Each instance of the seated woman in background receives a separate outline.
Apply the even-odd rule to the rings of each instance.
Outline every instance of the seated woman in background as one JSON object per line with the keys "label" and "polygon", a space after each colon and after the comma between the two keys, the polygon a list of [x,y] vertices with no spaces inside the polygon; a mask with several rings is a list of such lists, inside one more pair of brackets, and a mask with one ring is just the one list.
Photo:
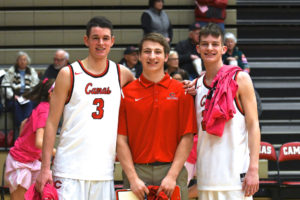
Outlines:
{"label": "seated woman in background", "polygon": [[249,67],[247,59],[243,52],[239,50],[237,46],[236,47],[237,40],[234,34],[229,32],[227,32],[224,37],[225,41],[225,45],[227,46],[227,51],[222,57],[223,63],[227,65],[233,65],[238,66],[248,73],[250,73],[250,67]]}
{"label": "seated woman in background", "polygon": [[164,10],[163,12],[163,5],[164,1],[162,0],[149,0],[149,9],[143,12],[142,16],[141,17],[141,24],[144,31],[144,35],[148,34],[149,33],[154,32],[162,34],[167,40],[170,43],[172,41],[173,33],[172,26],[168,16]]}
{"label": "seated woman in background", "polygon": [[30,91],[33,87],[39,83],[38,73],[31,67],[29,67],[30,63],[30,58],[27,53],[19,51],[15,65],[9,68],[2,81],[2,86],[9,86],[6,88],[4,88],[3,94],[7,96],[8,102],[6,106],[8,110],[14,110],[14,119],[15,127],[19,127],[22,121],[29,116],[33,108],[33,103],[22,98],[23,93]]}

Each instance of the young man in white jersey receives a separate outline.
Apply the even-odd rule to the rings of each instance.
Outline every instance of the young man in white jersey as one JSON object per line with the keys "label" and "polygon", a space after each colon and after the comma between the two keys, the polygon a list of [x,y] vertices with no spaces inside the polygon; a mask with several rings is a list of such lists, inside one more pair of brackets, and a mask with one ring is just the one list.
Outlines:
{"label": "young man in white jersey", "polygon": [[[231,200],[252,199],[252,195],[258,190],[259,186],[258,168],[259,160],[260,134],[254,89],[250,76],[244,72],[238,72],[228,79],[230,82],[233,78],[237,84],[237,91],[232,93],[231,104],[235,111],[231,119],[226,122],[221,136],[217,136],[207,132],[207,124],[203,124],[204,119],[207,112],[206,103],[207,99],[212,99],[216,92],[212,93],[212,97],[208,97],[208,93],[212,87],[213,82],[217,76],[219,71],[221,72],[228,67],[233,69],[233,66],[229,66],[223,65],[222,56],[226,51],[226,46],[224,46],[224,40],[223,33],[219,27],[215,24],[209,24],[202,28],[199,35],[200,40],[197,49],[206,67],[206,73],[196,81],[196,97],[195,102],[199,136],[198,141],[197,172],[197,180],[198,198],[202,200]],[[215,86],[222,84],[220,80]]]}
{"label": "young man in white jersey", "polygon": [[[113,62],[107,59],[110,50],[114,43],[114,37],[112,33],[112,23],[104,17],[94,17],[88,22],[84,39],[84,43],[89,49],[89,53],[87,57],[61,69],[56,80],[56,87],[51,100],[49,117],[46,126],[42,157],[42,163],[41,172],[37,180],[36,189],[42,193],[45,183],[53,183],[57,190],[60,199],[78,199],[82,200],[86,199],[115,199],[113,176],[118,120],[119,107],[121,95],[121,87],[135,79],[130,71],[124,66],[119,66]],[[51,159],[51,151],[54,146],[58,124],[63,112],[64,119],[58,147],[58,153],[54,159],[53,172],[53,177],[50,169]]]}

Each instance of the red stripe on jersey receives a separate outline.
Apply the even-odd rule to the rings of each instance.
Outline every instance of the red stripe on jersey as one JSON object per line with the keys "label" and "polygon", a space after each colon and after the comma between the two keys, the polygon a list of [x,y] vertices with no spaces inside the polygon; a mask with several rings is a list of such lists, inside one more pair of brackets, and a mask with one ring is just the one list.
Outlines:
{"label": "red stripe on jersey", "polygon": [[72,67],[70,66],[72,65],[68,65],[68,67],[70,70],[70,88],[68,92],[68,95],[67,100],[65,104],[69,103],[69,102],[71,98],[72,93],[74,84],[74,72]]}
{"label": "red stripe on jersey", "polygon": [[[235,96],[234,100],[237,106],[237,107],[240,112],[240,113],[244,115],[245,114],[242,108],[242,107],[239,102],[237,98],[237,96]],[[235,76],[234,79],[236,81],[238,74],[240,71],[238,71]]]}
{"label": "red stripe on jersey", "polygon": [[121,89],[121,71],[120,66],[118,63],[117,66],[118,76],[120,87]]}
{"label": "red stripe on jersey", "polygon": [[94,74],[88,71],[84,66],[80,60],[78,60],[79,64],[84,72],[89,75],[93,77],[99,77],[103,76],[108,72],[109,66],[109,61],[107,58],[106,63],[105,70],[100,74]]}

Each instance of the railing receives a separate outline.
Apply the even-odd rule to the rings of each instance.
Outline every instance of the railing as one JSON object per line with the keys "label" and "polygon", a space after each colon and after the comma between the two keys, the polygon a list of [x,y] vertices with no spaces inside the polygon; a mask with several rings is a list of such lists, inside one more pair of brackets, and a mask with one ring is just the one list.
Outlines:
{"label": "railing", "polygon": [[[1,119],[3,114],[4,116],[3,124],[1,125],[0,126],[1,131],[3,131],[2,134],[4,134],[4,141],[2,140],[1,142],[0,149],[8,150],[10,146],[12,146],[16,138],[17,137],[15,133],[16,133],[14,119],[14,105],[12,110],[10,110],[9,111],[8,106],[7,89],[12,87],[10,86],[0,86],[1,90],[1,97],[2,103],[1,101],[2,106],[0,115]],[[10,132],[10,127],[8,127],[9,120],[13,121],[12,122],[12,129]],[[12,118],[10,120],[9,117],[9,112],[13,113],[12,114]],[[2,119],[1,122],[2,124]]]}

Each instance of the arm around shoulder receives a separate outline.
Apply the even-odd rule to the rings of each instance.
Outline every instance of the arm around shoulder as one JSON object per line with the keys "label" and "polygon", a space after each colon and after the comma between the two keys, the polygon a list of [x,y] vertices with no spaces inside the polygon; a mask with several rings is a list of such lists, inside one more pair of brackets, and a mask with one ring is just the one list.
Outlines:
{"label": "arm around shoulder", "polygon": [[120,66],[121,77],[120,78],[121,83],[121,87],[123,87],[134,80],[135,80],[135,78],[129,69],[122,65],[118,65]]}

